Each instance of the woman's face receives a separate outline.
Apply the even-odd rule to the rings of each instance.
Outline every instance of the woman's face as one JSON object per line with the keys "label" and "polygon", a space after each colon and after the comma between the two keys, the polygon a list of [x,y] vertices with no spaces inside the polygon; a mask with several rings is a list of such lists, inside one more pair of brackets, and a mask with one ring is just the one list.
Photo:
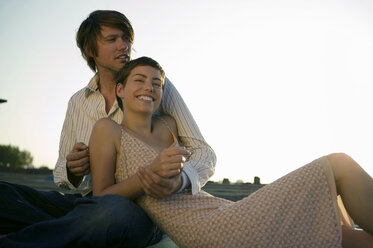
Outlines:
{"label": "woman's face", "polygon": [[136,66],[131,72],[128,77],[123,93],[123,106],[126,111],[133,111],[146,113],[153,114],[158,108],[160,104],[163,92],[162,87],[162,77],[160,71],[150,66]]}

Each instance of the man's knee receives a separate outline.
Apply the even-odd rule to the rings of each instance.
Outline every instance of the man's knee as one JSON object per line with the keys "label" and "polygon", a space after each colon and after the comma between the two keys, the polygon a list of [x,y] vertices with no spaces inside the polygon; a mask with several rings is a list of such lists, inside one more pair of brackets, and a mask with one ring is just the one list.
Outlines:
{"label": "man's knee", "polygon": [[14,202],[14,200],[18,198],[18,193],[14,185],[11,184],[3,181],[0,181],[0,200],[2,207],[5,207],[5,205],[9,205],[9,204]]}
{"label": "man's knee", "polygon": [[4,192],[2,193],[7,192],[5,193],[13,192],[14,190],[11,184],[3,181],[0,181],[0,192]]}
{"label": "man's knee", "polygon": [[92,225],[100,226],[100,229],[104,228],[107,235],[107,241],[110,243],[118,243],[130,245],[133,242],[146,244],[156,237],[157,228],[144,211],[138,205],[133,202],[118,195],[107,195],[103,196],[90,198],[96,202],[97,207],[93,216],[90,217],[94,219]]}
{"label": "man's knee", "polygon": [[98,223],[106,222],[110,225],[120,225],[122,228],[128,225],[132,227],[139,225],[149,225],[151,222],[149,218],[145,212],[138,205],[131,201],[118,195],[106,195],[99,197],[95,197],[91,198],[96,202],[96,207],[95,212],[93,217]]}

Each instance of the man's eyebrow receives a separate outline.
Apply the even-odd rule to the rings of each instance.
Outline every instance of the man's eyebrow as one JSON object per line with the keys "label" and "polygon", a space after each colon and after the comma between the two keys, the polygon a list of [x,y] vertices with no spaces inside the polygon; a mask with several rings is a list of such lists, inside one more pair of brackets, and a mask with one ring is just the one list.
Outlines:
{"label": "man's eyebrow", "polygon": [[104,39],[118,37],[118,35],[116,34],[109,34],[105,36],[102,35],[102,36]]}

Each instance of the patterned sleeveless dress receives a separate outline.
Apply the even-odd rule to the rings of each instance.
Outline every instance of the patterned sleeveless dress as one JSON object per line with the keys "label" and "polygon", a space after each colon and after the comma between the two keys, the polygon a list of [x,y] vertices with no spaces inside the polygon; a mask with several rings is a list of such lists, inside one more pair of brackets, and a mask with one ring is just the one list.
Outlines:
{"label": "patterned sleeveless dress", "polygon": [[[235,202],[215,197],[203,191],[194,196],[189,192],[175,194],[160,200],[145,195],[140,197],[136,201],[162,230],[180,247],[190,248],[199,247],[203,248],[276,247],[341,247],[341,233],[338,210],[336,199],[336,193],[330,190],[334,185],[333,175],[326,157],[322,157],[296,170],[255,192],[242,200]],[[151,163],[157,156],[158,152],[122,127],[121,146],[121,161],[117,165],[115,175],[116,183],[122,181],[135,174],[138,168]]]}

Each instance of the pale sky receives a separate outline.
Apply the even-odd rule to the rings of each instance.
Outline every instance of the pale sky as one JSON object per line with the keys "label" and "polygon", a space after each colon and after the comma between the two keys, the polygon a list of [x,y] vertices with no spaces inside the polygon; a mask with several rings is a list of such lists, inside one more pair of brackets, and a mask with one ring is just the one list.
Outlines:
{"label": "pale sky", "polygon": [[131,21],[135,30],[134,57],[149,56],[160,62],[170,80],[174,83],[186,102],[206,140],[216,152],[218,160],[213,180],[218,181],[224,178],[252,182],[254,176],[260,176],[262,183],[269,183],[291,171],[321,156],[334,152],[344,152],[352,156],[369,174],[373,175],[373,2],[369,0],[214,0],[158,1],[120,0],[116,1],[72,0],[0,0],[0,76],[0,98],[7,99],[8,103],[0,104],[0,144],[11,144],[32,152],[35,166],[46,165],[52,169],[57,159],[59,138],[69,98],[77,91],[86,86],[93,75],[80,54],[75,42],[75,34],[81,22],[95,9],[113,9],[124,13]]}

